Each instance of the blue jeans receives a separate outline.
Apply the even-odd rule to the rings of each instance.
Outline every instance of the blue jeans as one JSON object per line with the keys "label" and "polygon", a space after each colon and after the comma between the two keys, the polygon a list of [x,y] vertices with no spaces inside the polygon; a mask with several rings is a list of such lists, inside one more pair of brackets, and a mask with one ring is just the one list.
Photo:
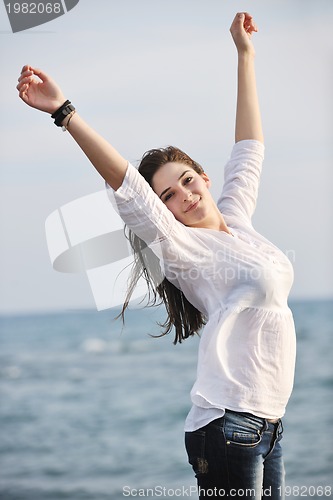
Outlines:
{"label": "blue jeans", "polygon": [[197,480],[199,499],[226,497],[230,498],[284,500],[285,475],[280,442],[283,430],[281,419],[276,423],[271,423],[265,419],[246,413],[234,412],[227,410],[224,416],[213,421],[204,427],[193,432],[185,432],[185,444],[189,459],[195,473]]}

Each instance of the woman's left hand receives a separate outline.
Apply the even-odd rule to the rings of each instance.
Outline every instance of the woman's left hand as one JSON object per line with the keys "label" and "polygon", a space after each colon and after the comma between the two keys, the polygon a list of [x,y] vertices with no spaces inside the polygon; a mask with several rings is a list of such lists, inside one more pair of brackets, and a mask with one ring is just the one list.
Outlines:
{"label": "woman's left hand", "polygon": [[19,97],[28,105],[36,109],[52,114],[65,102],[65,98],[61,90],[54,80],[41,70],[27,65],[22,68],[21,74],[18,80],[17,90],[19,91]]}
{"label": "woman's left hand", "polygon": [[253,20],[253,18],[250,14],[246,12],[237,13],[230,28],[230,31],[232,36],[238,52],[246,52],[254,54],[255,53],[253,45],[251,39],[252,33],[258,31],[257,27]]}

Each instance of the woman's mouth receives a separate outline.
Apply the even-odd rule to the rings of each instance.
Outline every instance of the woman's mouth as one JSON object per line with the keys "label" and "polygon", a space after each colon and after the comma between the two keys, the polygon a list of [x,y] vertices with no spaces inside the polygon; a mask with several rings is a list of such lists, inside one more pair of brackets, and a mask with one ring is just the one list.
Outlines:
{"label": "woman's mouth", "polygon": [[187,213],[197,208],[199,201],[200,203],[200,199],[198,199],[198,200],[190,204],[185,211],[185,213]]}

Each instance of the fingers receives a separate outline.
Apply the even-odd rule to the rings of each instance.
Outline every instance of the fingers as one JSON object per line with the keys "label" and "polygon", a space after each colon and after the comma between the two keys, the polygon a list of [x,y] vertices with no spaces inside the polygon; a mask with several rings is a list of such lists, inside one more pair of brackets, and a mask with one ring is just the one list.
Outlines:
{"label": "fingers", "polygon": [[40,69],[38,68],[31,68],[36,76],[37,76],[43,81],[45,81],[49,79],[48,75]]}
{"label": "fingers", "polygon": [[27,92],[29,88],[29,83],[25,81],[25,79],[24,78],[21,82],[20,81],[16,87],[19,93],[19,97],[24,100],[26,100],[27,96]]}
{"label": "fingers", "polygon": [[22,94],[26,92],[28,89],[30,84],[33,80],[33,77],[34,73],[30,66],[26,65],[22,68],[20,75],[18,79],[18,84],[16,87],[20,94],[20,97],[22,97]]}
{"label": "fingers", "polygon": [[19,82],[16,87],[19,92],[26,90],[27,90],[30,84],[33,80],[33,75],[29,74],[29,72],[25,72],[19,77],[18,82]]}
{"label": "fingers", "polygon": [[258,31],[258,28],[256,24],[253,19],[253,16],[247,12],[241,12],[236,15],[233,23],[235,26],[240,25],[243,27],[246,32],[246,33],[251,34]]}
{"label": "fingers", "polygon": [[21,74],[26,71],[31,69],[32,68],[28,65],[24,65],[21,71]]}
{"label": "fingers", "polygon": [[18,85],[17,88],[19,92],[19,96],[24,102],[28,102],[28,96],[27,91],[29,87],[27,84],[23,84],[19,89]]}
{"label": "fingers", "polygon": [[18,79],[19,82],[28,77],[33,78],[31,77],[36,76],[42,81],[48,80],[48,76],[41,70],[37,68],[34,68],[28,65],[24,65],[21,71],[20,77]]}
{"label": "fingers", "polygon": [[19,97],[24,101],[27,102],[28,100],[28,94],[27,94],[29,87],[30,83],[33,81],[33,77],[34,73],[33,71],[29,65],[25,65],[22,69],[20,75],[18,79],[18,83],[16,87],[19,93]]}
{"label": "fingers", "polygon": [[20,81],[25,77],[33,75],[33,71],[31,70],[29,66],[24,66],[22,69],[21,73],[18,79],[18,81]]}
{"label": "fingers", "polygon": [[37,76],[39,80],[43,81],[47,79],[47,75],[40,70],[36,68],[34,68],[29,65],[24,65],[21,71],[21,73],[18,79],[18,83],[16,87],[19,93],[19,96],[23,101],[28,102],[29,98],[29,94],[28,93],[30,85],[34,83],[39,83],[36,79]]}
{"label": "fingers", "polygon": [[22,73],[18,79],[19,84],[22,83],[27,83],[32,81],[33,79],[33,73],[25,72],[23,74]]}
{"label": "fingers", "polygon": [[243,26],[246,32],[251,34],[253,32],[257,32],[258,30],[257,26],[253,19],[253,18],[250,14],[246,13],[245,12],[245,17],[244,21]]}
{"label": "fingers", "polygon": [[252,16],[249,13],[245,12],[243,14],[243,26],[246,32],[251,34],[253,32],[257,32],[258,30],[257,26],[254,21]]}

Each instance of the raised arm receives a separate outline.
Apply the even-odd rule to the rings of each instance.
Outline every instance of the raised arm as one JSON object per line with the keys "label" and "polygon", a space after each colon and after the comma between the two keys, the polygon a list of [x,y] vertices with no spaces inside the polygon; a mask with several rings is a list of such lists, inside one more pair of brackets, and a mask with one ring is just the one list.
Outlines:
{"label": "raised arm", "polygon": [[[116,190],[121,186],[127,169],[127,161],[103,138],[84,122],[77,112],[70,117],[70,123],[68,127],[68,131],[86,155],[96,169],[112,188]],[[39,110],[52,114],[64,104],[65,98],[61,90],[51,77],[40,70],[29,66],[24,66],[21,73],[17,87],[21,99],[28,105]],[[68,121],[67,116],[63,122],[64,126]]]}
{"label": "raised arm", "polygon": [[263,142],[263,135],[260,111],[257,93],[254,62],[255,56],[255,51],[251,39],[252,33],[258,31],[251,15],[247,13],[238,13],[235,17],[230,29],[238,54],[238,80],[237,103],[236,115],[235,138],[235,143],[245,139],[254,139]]}

